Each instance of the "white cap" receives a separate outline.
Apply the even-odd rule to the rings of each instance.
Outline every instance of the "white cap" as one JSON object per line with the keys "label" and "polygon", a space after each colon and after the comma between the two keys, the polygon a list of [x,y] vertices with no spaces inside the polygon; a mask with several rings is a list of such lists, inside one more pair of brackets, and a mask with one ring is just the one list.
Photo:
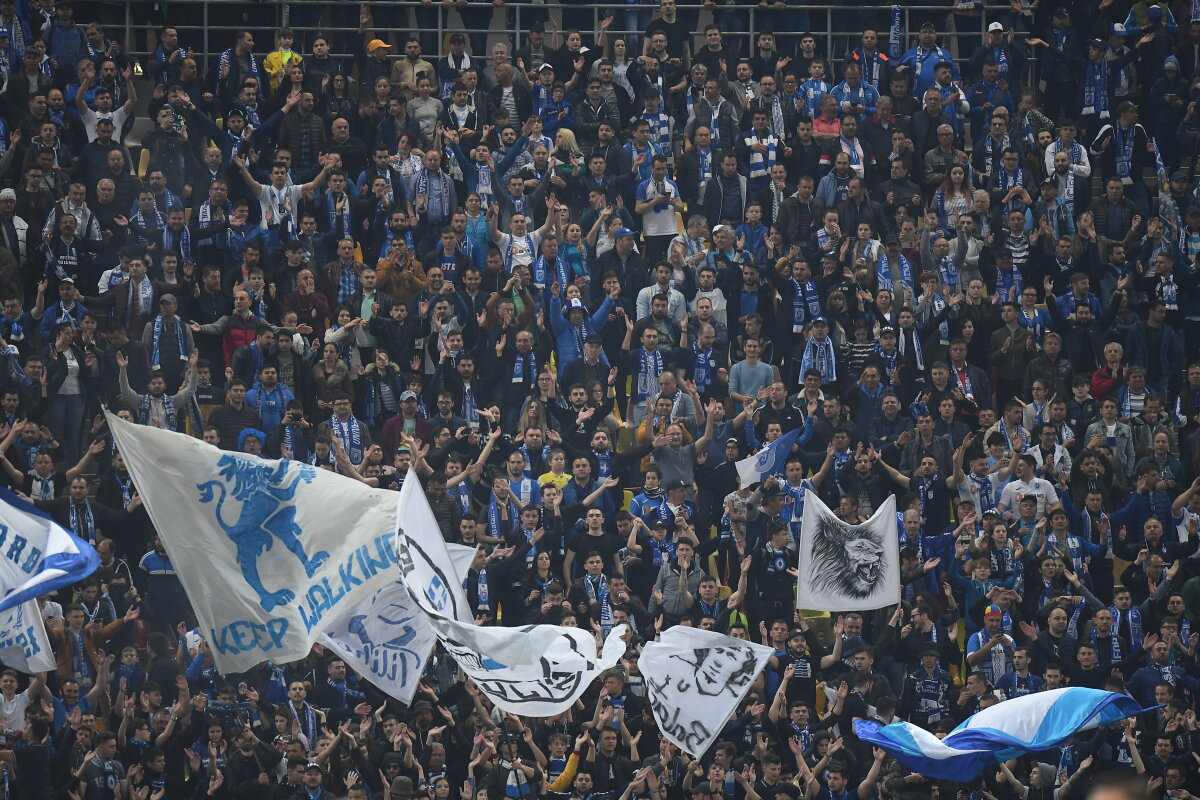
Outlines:
{"label": "white cap", "polygon": [[1123,23],[1114,23],[1112,27],[1111,33],[1116,34],[1123,35],[1127,35],[1127,30]]}
{"label": "white cap", "polygon": [[988,32],[999,31],[1003,32],[1004,28],[1002,23],[997,21],[989,24],[987,30]]}
{"label": "white cap", "polygon": [[5,200],[14,201],[17,199],[16,194],[14,190],[10,188],[6,188],[0,191],[0,200]]}

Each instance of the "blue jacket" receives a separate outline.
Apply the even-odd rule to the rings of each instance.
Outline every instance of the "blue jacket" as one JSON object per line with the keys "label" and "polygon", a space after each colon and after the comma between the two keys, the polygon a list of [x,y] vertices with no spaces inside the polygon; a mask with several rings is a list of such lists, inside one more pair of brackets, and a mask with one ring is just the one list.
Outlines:
{"label": "blue jacket", "polygon": [[[550,301],[549,316],[556,339],[559,375],[561,375],[566,365],[572,361],[583,356],[580,344],[570,323],[563,313],[561,299],[551,296]],[[611,298],[606,297],[595,313],[589,317],[585,315],[582,327],[584,336],[594,333],[599,334],[607,321],[609,313],[613,311],[614,303]]]}

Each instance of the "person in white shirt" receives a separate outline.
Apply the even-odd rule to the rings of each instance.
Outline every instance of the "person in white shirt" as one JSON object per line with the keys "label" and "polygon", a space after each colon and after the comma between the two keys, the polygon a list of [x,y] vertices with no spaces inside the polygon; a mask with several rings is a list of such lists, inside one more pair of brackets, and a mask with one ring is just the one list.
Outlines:
{"label": "person in white shirt", "polygon": [[[25,726],[25,709],[34,703],[43,693],[45,686],[45,672],[40,672],[36,674],[25,691],[18,693],[18,674],[15,669],[8,668],[0,672],[0,725],[11,730],[22,730]],[[49,694],[45,693],[48,700]]]}
{"label": "person in white shirt", "polygon": [[81,81],[75,100],[77,109],[84,124],[84,130],[90,143],[97,139],[96,124],[100,119],[107,119],[113,122],[116,140],[121,141],[124,123],[133,112],[137,98],[131,71],[127,68],[125,72],[125,84],[128,90],[128,98],[119,108],[113,109],[113,96],[111,90],[104,86],[97,87],[94,96],[96,107],[94,111],[87,105],[86,96],[96,73],[93,66],[87,72]]}
{"label": "person in white shirt", "polygon": [[677,184],[667,177],[668,159],[663,155],[654,155],[651,159],[650,178],[643,180],[637,188],[635,210],[642,218],[642,230],[646,243],[646,260],[652,263],[666,260],[672,240],[678,235],[678,225],[676,215],[684,210],[684,203]]}
{"label": "person in white shirt", "polygon": [[652,299],[659,294],[667,295],[668,300],[668,316],[673,323],[678,324],[683,320],[687,310],[687,301],[683,294],[671,285],[672,269],[666,261],[659,261],[654,269],[655,283],[640,289],[636,299],[636,319],[640,320],[652,315]]}
{"label": "person in white shirt", "polygon": [[1016,460],[1016,477],[1004,487],[997,509],[1008,519],[1020,501],[1026,497],[1034,497],[1037,502],[1036,518],[1040,520],[1051,510],[1062,507],[1053,483],[1035,476],[1037,461],[1030,453],[1022,453]]}

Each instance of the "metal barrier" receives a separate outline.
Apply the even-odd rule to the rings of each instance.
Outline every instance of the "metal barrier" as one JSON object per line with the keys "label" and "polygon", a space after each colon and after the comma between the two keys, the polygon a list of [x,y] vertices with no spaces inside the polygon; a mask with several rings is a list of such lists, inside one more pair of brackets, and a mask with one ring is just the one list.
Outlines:
{"label": "metal barrier", "polygon": [[[264,55],[274,49],[273,30],[287,24],[297,32],[297,49],[301,49],[308,36],[319,31],[331,38],[335,57],[348,58],[359,45],[358,18],[360,6],[371,8],[377,26],[382,18],[404,23],[375,29],[385,38],[393,37],[393,53],[402,53],[403,37],[396,41],[396,35],[423,34],[442,45],[453,31],[470,33],[454,4],[372,0],[362,3],[291,0],[285,3],[257,3],[229,0],[170,0],[168,22],[179,31],[182,45],[211,60],[231,45],[236,30],[249,29],[256,32],[255,54]],[[874,24],[879,33],[879,48],[887,52],[891,5],[805,5],[763,10],[755,6],[679,7],[679,17],[695,22],[692,52],[703,43],[703,28],[716,17],[727,39],[739,42],[743,56],[747,54],[760,27],[777,31],[779,37],[792,38],[809,31],[818,39],[818,51],[837,62],[850,46],[856,46],[862,29]],[[641,36],[645,26],[658,12],[657,5],[633,5],[618,3],[571,5],[506,2],[502,5],[486,5],[491,12],[487,33],[489,49],[495,41],[506,41],[511,51],[525,44],[525,33],[532,21],[547,19],[548,39],[563,28],[563,13],[584,34],[585,44],[594,44],[602,17],[616,17],[608,30],[608,36]],[[953,14],[945,5],[901,7],[901,52],[915,45],[917,30],[924,21],[933,21],[939,33],[939,43],[961,60],[969,58],[974,44],[981,43],[987,24],[998,16]],[[127,52],[144,57],[156,43],[156,28],[143,15],[145,4],[125,3],[123,44]],[[437,29],[428,31],[417,23],[418,9],[434,10]],[[805,22],[807,26],[777,29],[780,22]],[[477,59],[487,59],[491,52],[470,52]],[[482,4],[476,0],[468,5],[477,9]]]}

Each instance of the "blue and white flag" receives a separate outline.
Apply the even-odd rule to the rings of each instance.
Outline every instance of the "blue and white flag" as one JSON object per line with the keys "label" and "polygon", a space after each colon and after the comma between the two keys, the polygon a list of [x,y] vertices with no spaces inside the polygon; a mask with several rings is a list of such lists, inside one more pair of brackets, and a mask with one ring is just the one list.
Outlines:
{"label": "blue and white flag", "polygon": [[282,663],[306,657],[328,623],[395,581],[394,533],[396,492],[371,488],[358,481],[297,461],[264,459],[219,449],[184,434],[131,423],[105,413],[111,432],[192,604],[217,666],[224,673],[244,672],[267,660]]}
{"label": "blue and white flag", "polygon": [[772,474],[782,474],[787,459],[796,441],[803,431],[801,427],[784,433],[780,438],[764,447],[756,453],[735,463],[743,487],[764,480]]}
{"label": "blue and white flag", "polygon": [[424,493],[417,481],[404,481],[396,507],[396,550],[402,579],[413,602],[423,610],[438,639],[468,677],[501,710],[525,716],[552,716],[569,709],[601,672],[615,665],[627,648],[621,638],[628,629],[623,624],[612,628],[599,654],[594,636],[584,629],[550,625],[531,625],[516,627],[488,627],[475,625],[462,585]]}
{"label": "blue and white flag", "polygon": [[925,730],[904,721],[883,726],[874,721],[860,720],[853,723],[859,738],[883,749],[913,771],[929,777],[968,782],[986,768],[1028,753],[1053,749],[1074,735],[1145,711],[1135,699],[1123,694],[1081,687],[1069,687],[1021,696],[992,706],[967,719],[942,740]]}
{"label": "blue and white flag", "polygon": [[36,598],[0,613],[0,663],[29,674],[52,671],[57,667],[45,627],[44,620]]}
{"label": "blue and white flag", "polygon": [[[319,638],[319,642],[336,653],[358,674],[392,697],[407,705],[411,702],[428,656],[438,638],[423,610],[416,605],[400,580],[395,580],[330,624]],[[476,551],[474,547],[450,544],[448,548],[459,585],[468,573]]]}
{"label": "blue and white flag", "polygon": [[76,537],[35,506],[13,493],[0,488],[0,562],[0,611],[11,609],[39,596],[76,583],[95,571],[99,563],[98,555],[91,545]]}

